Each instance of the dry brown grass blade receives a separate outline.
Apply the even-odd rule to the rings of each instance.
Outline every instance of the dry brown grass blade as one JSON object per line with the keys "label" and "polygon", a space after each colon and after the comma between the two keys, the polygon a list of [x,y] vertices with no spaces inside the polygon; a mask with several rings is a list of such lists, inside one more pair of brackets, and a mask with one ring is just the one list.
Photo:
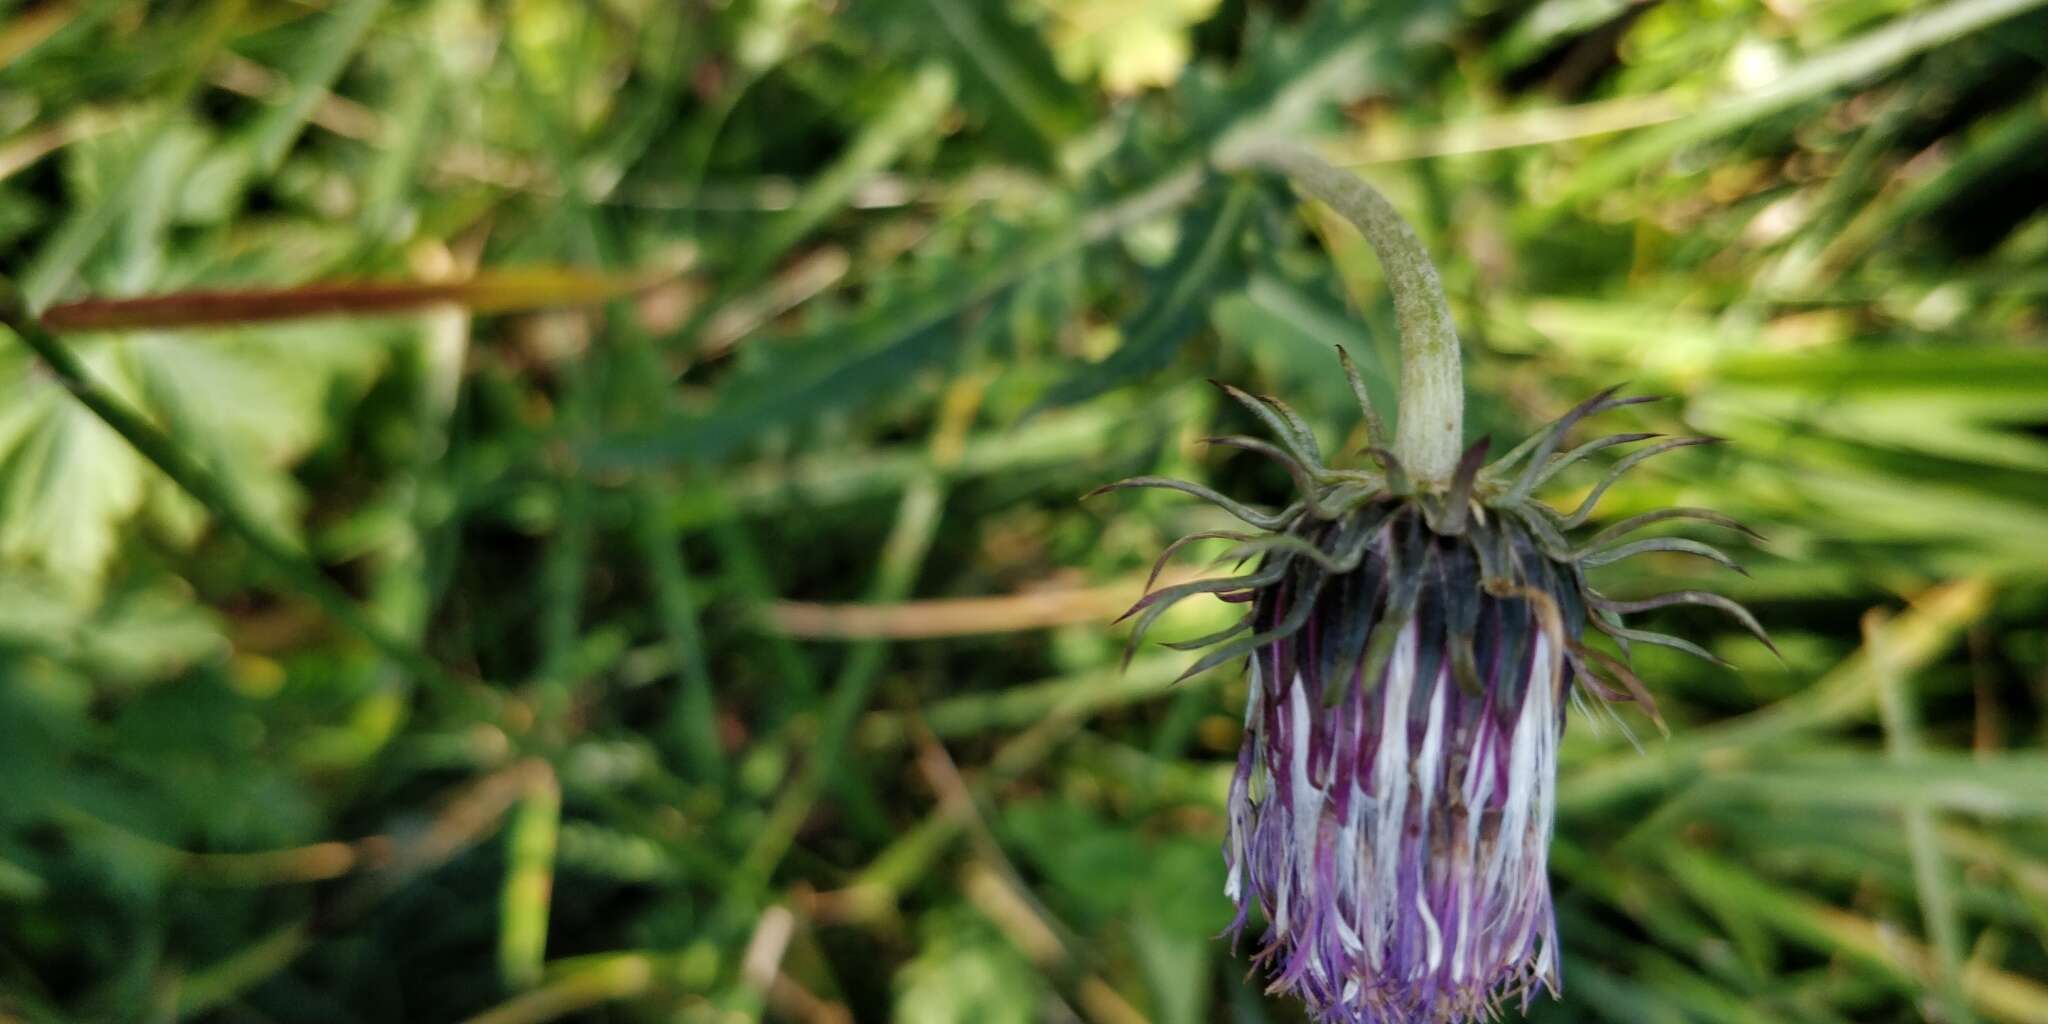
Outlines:
{"label": "dry brown grass blade", "polygon": [[206,884],[234,886],[252,886],[306,883],[339,878],[358,871],[380,869],[389,863],[394,845],[391,837],[378,835],[354,841],[327,841],[283,849],[240,853],[185,853],[182,866],[189,877]]}
{"label": "dry brown grass blade", "polygon": [[463,281],[437,282],[401,281],[328,282],[279,289],[201,290],[131,298],[81,300],[52,306],[39,317],[46,328],[54,332],[133,329],[169,329],[259,323],[330,316],[354,316],[404,313],[442,305],[460,306],[474,313],[502,313],[602,303],[650,287],[661,275],[605,275],[569,268],[530,268],[485,272]]}
{"label": "dry brown grass blade", "polygon": [[0,70],[10,66],[14,61],[35,48],[73,20],[79,14],[79,4],[65,0],[50,0],[12,16],[4,26],[0,26]]}
{"label": "dry brown grass blade", "polygon": [[[996,634],[1115,619],[1146,590],[1136,577],[1099,586],[1046,588],[993,597],[920,600],[888,604],[827,604],[779,601],[766,607],[764,619],[769,628],[794,636],[815,639],[917,639]],[[1198,569],[1167,571],[1161,578],[1165,586],[1213,575]]]}

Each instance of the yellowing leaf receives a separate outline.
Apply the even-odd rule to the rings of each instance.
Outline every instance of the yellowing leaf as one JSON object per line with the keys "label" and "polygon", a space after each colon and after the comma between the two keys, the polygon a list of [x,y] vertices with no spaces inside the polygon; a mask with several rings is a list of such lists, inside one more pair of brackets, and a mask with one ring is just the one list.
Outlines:
{"label": "yellowing leaf", "polygon": [[1104,88],[1111,93],[1126,94],[1173,83],[1191,56],[1190,30],[1216,10],[1217,0],[1041,0],[1050,15],[1050,43],[1061,72],[1076,80],[1098,75]]}

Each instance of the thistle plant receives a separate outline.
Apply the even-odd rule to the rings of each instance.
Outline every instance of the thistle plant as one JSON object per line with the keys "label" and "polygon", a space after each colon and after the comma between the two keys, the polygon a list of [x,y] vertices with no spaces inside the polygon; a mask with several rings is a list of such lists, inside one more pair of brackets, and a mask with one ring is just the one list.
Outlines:
{"label": "thistle plant", "polygon": [[[1655,551],[1693,554],[1741,571],[1715,547],[1678,537],[1629,538],[1644,526],[1684,518],[1742,531],[1730,518],[1699,508],[1667,508],[1626,518],[1582,540],[1574,536],[1616,479],[1652,456],[1714,439],[1617,432],[1565,447],[1576,426],[1606,411],[1653,400],[1603,390],[1492,462],[1486,439],[1462,446],[1462,387],[1458,345],[1438,278],[1417,238],[1377,191],[1295,147],[1250,143],[1224,159],[1226,167],[1275,169],[1358,225],[1385,266],[1403,338],[1397,433],[1389,437],[1354,366],[1338,352],[1367,424],[1366,466],[1331,467],[1303,419],[1283,402],[1218,385],[1268,428],[1273,440],[1224,436],[1211,442],[1270,458],[1286,469],[1299,493],[1279,512],[1253,508],[1200,485],[1158,477],[1131,478],[1103,488],[1169,487],[1211,502],[1257,530],[1201,532],[1169,545],[1159,564],[1196,539],[1234,541],[1225,557],[1250,571],[1152,589],[1132,608],[1134,646],[1171,606],[1204,594],[1247,608],[1227,630],[1170,646],[1206,650],[1189,675],[1247,656],[1251,676],[1242,745],[1228,799],[1227,894],[1236,904],[1235,939],[1256,902],[1268,925],[1253,957],[1274,990],[1299,996],[1320,1020],[1384,1024],[1450,1024],[1488,1017],[1504,1003],[1559,989],[1559,951],[1547,873],[1558,749],[1570,701],[1636,702],[1661,726],[1651,695],[1627,664],[1633,644],[1660,645],[1719,662],[1694,642],[1628,625],[1625,615],[1685,603],[1721,609],[1768,645],[1763,629],[1742,606],[1712,593],[1686,589],[1638,600],[1615,600],[1587,583],[1586,570]],[[1654,441],[1617,461],[1576,507],[1560,512],[1536,496],[1562,470],[1603,449]],[[1616,654],[1587,642],[1604,633]]]}

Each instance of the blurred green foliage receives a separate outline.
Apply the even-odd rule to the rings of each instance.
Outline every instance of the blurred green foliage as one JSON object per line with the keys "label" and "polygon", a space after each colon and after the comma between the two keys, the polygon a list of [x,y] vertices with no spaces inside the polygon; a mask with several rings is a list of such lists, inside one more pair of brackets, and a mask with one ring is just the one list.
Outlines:
{"label": "blurred green foliage", "polygon": [[[67,300],[348,279],[457,279],[483,268],[663,269],[660,285],[603,309],[473,317],[458,309],[269,326],[66,334],[90,379],[190,457],[176,481],[111,430],[10,336],[0,363],[0,1018],[67,1020],[1288,1020],[1213,936],[1228,919],[1217,843],[1244,684],[1227,670],[1169,688],[1186,657],[1149,648],[1121,673],[1112,616],[1167,540],[1214,520],[1171,494],[1077,504],[1092,485],[1137,472],[1170,472],[1271,499],[1286,482],[1194,442],[1247,427],[1200,382],[1210,376],[1285,395],[1337,446],[1361,437],[1331,346],[1352,350],[1391,408],[1392,311],[1360,241],[1278,183],[1216,176],[1208,154],[1256,132],[1312,139],[1391,193],[1438,255],[1466,341],[1474,432],[1509,440],[1609,382],[1675,396],[1634,418],[1729,438],[1652,464],[1606,500],[1603,519],[1666,504],[1714,506],[1761,529],[1745,580],[1712,582],[1757,609],[1787,653],[1780,665],[1706,615],[1665,613],[1743,669],[1739,675],[1639,651],[1674,735],[1571,724],[1555,853],[1567,991],[1528,1019],[1732,1024],[2048,1019],[2048,17],[2024,0],[1261,3],[1244,0],[126,2],[0,2],[0,264],[38,309]],[[1187,637],[1220,625],[1192,607],[1169,621]],[[186,492],[195,472],[224,484],[207,502]],[[337,589],[366,614],[323,612]],[[1674,557],[1660,578],[1712,571]]]}

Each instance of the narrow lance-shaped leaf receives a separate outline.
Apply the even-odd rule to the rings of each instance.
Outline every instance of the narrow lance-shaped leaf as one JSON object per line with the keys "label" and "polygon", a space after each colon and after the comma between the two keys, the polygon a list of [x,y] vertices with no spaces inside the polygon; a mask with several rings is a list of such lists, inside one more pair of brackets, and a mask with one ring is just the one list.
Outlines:
{"label": "narrow lance-shaped leaf", "polygon": [[1254,191],[1240,184],[1228,191],[1220,202],[1198,207],[1183,219],[1183,235],[1189,239],[1166,265],[1149,276],[1157,281],[1145,304],[1125,321],[1122,330],[1124,340],[1107,358],[1080,369],[1054,385],[1034,407],[1037,412],[1090,399],[1143,374],[1166,367],[1181,344],[1201,328],[1214,296],[1228,291],[1246,274],[1239,244]]}
{"label": "narrow lance-shaped leaf", "polygon": [[1039,33],[1026,29],[1006,6],[952,0],[924,0],[931,17],[905,19],[958,52],[954,62],[971,77],[969,83],[1001,102],[996,109],[1012,118],[1034,136],[1033,157],[1048,170],[1057,169],[1060,147],[1087,123],[1085,96],[1060,75]]}
{"label": "narrow lance-shaped leaf", "polygon": [[[724,295],[753,284],[775,266],[775,262],[844,205],[852,191],[876,173],[894,163],[906,147],[935,135],[938,123],[951,108],[955,85],[950,69],[937,62],[928,62],[911,74],[837,158],[809,181],[795,204],[772,220],[751,243],[741,248],[736,260],[719,282]],[[692,315],[692,321],[678,333],[690,341],[715,312],[717,302],[703,302]]]}
{"label": "narrow lance-shaped leaf", "polygon": [[952,321],[974,305],[1004,294],[1020,281],[1061,258],[1179,205],[1195,195],[1204,178],[1191,168],[1160,179],[1099,208],[1083,210],[1065,222],[981,259],[954,267],[935,282],[908,290],[862,315],[852,324],[830,324],[808,337],[849,353],[797,376],[781,375],[769,387],[724,393],[712,408],[701,413],[673,413],[656,424],[596,442],[580,454],[586,465],[603,468],[633,468],[676,461],[714,459],[774,427],[804,422],[857,399],[870,400],[914,377],[913,371],[956,349],[970,333],[952,329]]}

